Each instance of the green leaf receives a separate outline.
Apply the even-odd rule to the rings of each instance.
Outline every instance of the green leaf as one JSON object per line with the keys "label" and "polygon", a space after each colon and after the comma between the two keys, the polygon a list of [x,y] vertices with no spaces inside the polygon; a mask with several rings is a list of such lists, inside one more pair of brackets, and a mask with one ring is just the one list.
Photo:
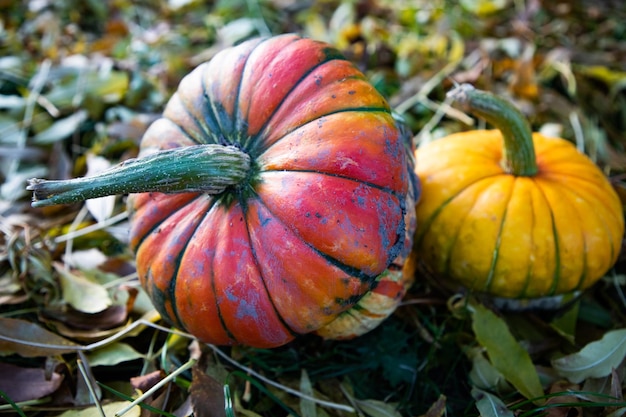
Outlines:
{"label": "green leaf", "polygon": [[98,71],[95,69],[84,70],[83,68],[81,73],[76,72],[70,79],[54,85],[50,92],[45,97],[58,108],[63,109],[81,105],[85,95],[97,98],[101,101],[107,103],[113,103],[119,101],[128,89],[129,82],[129,78],[126,73],[119,71]]}
{"label": "green leaf", "polygon": [[87,355],[88,361],[91,367],[102,366],[112,366],[120,363],[145,357],[126,343],[113,343],[115,344],[108,345]]}
{"label": "green leaf", "polygon": [[[300,400],[300,411],[303,417],[317,417],[316,406],[314,402],[308,399],[302,398]],[[308,374],[304,368],[301,370],[300,387],[300,391],[304,394],[311,396],[315,396],[313,390]]]}
{"label": "green leaf", "polygon": [[49,127],[36,135],[32,139],[33,143],[38,144],[47,144],[56,142],[66,138],[76,132],[82,123],[87,120],[88,114],[86,110],[80,110],[75,113],[65,118],[56,121]]}
{"label": "green leaf", "polygon": [[543,396],[543,390],[536,370],[528,353],[515,339],[510,332],[505,322],[490,310],[478,303],[472,303],[472,326],[478,342],[487,350],[488,357],[493,365],[521,394],[530,399]]}
{"label": "green leaf", "polygon": [[579,308],[580,304],[578,301],[562,315],[554,319],[550,324],[551,327],[557,331],[560,335],[573,344],[575,341],[575,335],[576,325],[578,320],[579,314]]}
{"label": "green leaf", "polygon": [[553,360],[552,363],[553,368],[562,376],[575,383],[578,383],[590,377],[595,378],[603,377],[609,375],[612,369],[617,367],[623,361],[626,354],[626,328],[607,332],[600,340],[589,343],[583,349],[576,353]]}
{"label": "green leaf", "polygon": [[472,396],[476,401],[476,405],[481,417],[514,417],[513,412],[509,410],[500,398],[488,392],[475,388],[473,388],[471,392]]}
{"label": "green leaf", "polygon": [[54,264],[55,268],[59,274],[64,300],[77,310],[82,312],[91,314],[101,312],[111,305],[112,301],[106,289],[100,284],[90,281],[86,277],[72,273],[60,264]]}

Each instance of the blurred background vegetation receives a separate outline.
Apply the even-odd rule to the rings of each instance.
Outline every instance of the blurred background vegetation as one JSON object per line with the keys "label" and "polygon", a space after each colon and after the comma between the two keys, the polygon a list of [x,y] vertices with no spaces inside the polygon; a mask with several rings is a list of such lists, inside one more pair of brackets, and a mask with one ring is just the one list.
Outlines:
{"label": "blurred background vegetation", "polygon": [[[411,126],[417,144],[472,127],[467,117],[441,105],[454,82],[466,82],[510,98],[526,113],[534,129],[571,140],[603,169],[626,200],[626,6],[622,0],[320,0],[133,1],[129,0],[0,0],[0,332],[40,343],[27,348],[0,339],[0,411],[30,415],[73,414],[93,404],[94,392],[109,416],[177,368],[184,371],[145,401],[144,415],[226,415],[233,412],[245,416],[406,416],[547,415],[552,416],[623,415],[626,410],[622,395],[625,366],[618,360],[610,376],[574,384],[551,378],[550,359],[555,352],[572,352],[626,324],[624,255],[610,274],[590,291],[556,311],[529,310],[500,312],[516,340],[528,350],[546,386],[547,406],[527,401],[500,376],[490,374],[488,386],[480,386],[481,372],[493,372],[474,334],[465,294],[440,286],[423,274],[394,316],[372,333],[348,342],[329,342],[310,335],[276,350],[241,348],[215,350],[190,344],[190,339],[144,325],[159,320],[138,284],[126,240],[127,224],[123,197],[109,197],[74,206],[32,210],[25,184],[30,177],[65,178],[81,176],[136,155],[142,133],[159,114],[184,74],[222,49],[252,37],[292,32],[332,43],[354,62]],[[131,333],[108,345],[82,351],[45,347],[70,341],[82,345],[94,344],[136,325]],[[331,403],[324,405],[286,391],[286,387]],[[183,367],[191,356],[201,359],[191,370]],[[485,398],[495,404],[490,415],[484,408]],[[232,400],[233,406],[224,408],[224,398]],[[126,414],[140,415],[137,406]]]}

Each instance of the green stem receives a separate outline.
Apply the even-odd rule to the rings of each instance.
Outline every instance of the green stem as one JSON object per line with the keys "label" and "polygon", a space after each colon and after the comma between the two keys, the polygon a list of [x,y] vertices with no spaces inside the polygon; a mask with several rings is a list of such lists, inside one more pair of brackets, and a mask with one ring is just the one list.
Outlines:
{"label": "green stem", "polygon": [[524,115],[510,102],[491,93],[479,90],[468,84],[461,84],[449,92],[448,96],[459,103],[465,110],[476,116],[484,119],[502,132],[504,142],[503,165],[508,172],[517,176],[533,176],[538,172],[532,136],[532,131]]}
{"label": "green stem", "polygon": [[237,147],[210,144],[177,148],[159,151],[142,158],[128,160],[107,170],[93,176],[66,180],[54,180],[30,179],[27,189],[33,192],[33,208],[58,204],[66,204],[109,195],[148,192],[181,193],[186,192],[202,192],[210,194],[218,194],[229,186],[238,184],[247,177],[250,169],[250,157]]}

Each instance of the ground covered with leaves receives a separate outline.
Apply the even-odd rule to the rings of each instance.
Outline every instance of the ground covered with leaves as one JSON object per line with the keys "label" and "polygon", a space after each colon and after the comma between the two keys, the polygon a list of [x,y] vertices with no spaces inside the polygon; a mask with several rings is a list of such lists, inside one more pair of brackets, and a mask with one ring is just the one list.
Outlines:
{"label": "ground covered with leaves", "polygon": [[626,256],[591,290],[562,299],[559,307],[545,310],[541,306],[512,311],[494,300],[438,283],[422,271],[398,312],[373,332],[351,341],[331,342],[309,335],[276,350],[203,346],[163,324],[137,281],[133,257],[127,246],[127,216],[124,197],[107,197],[72,206],[32,209],[25,186],[28,178],[68,178],[86,175],[136,155],[143,131],[159,115],[183,75],[220,50],[255,36],[294,32],[334,44],[361,69],[411,127],[417,143],[471,128],[472,119],[442,104],[453,82],[466,82],[510,98],[527,114],[533,128],[571,140],[600,166],[626,201],[626,7],[621,0],[459,0],[360,0],[350,1],[240,0],[218,1],[171,0],[167,2],[120,0],[4,0],[0,6],[0,412],[24,415],[141,415],[340,416],[623,416],[626,412],[623,394],[626,372]]}

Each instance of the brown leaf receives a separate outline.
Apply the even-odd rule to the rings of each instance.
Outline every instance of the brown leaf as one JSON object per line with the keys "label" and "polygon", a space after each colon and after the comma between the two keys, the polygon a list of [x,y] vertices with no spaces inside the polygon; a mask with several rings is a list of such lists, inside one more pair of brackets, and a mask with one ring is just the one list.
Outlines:
{"label": "brown leaf", "polygon": [[210,376],[203,372],[201,368],[196,365],[192,369],[192,382],[189,389],[195,416],[202,417],[226,417],[225,406],[224,388],[223,385]]}
{"label": "brown leaf", "polygon": [[69,327],[78,330],[102,330],[111,329],[118,326],[124,325],[128,316],[127,310],[125,305],[113,305],[100,312],[92,314],[81,312],[70,307],[62,309],[47,309],[42,312],[47,318],[57,320]]}
{"label": "brown leaf", "polygon": [[0,318],[0,351],[2,355],[7,355],[12,353],[16,353],[23,357],[42,357],[74,352],[78,346],[72,342],[58,335],[44,329],[33,323],[24,320],[8,318]]}
{"label": "brown leaf", "polygon": [[[582,416],[582,408],[576,405],[581,401],[576,396],[568,394],[565,394],[551,397],[546,401],[546,405],[553,404],[551,403],[557,404],[572,403],[570,407],[565,406],[549,407],[546,410],[546,417],[555,417]],[[580,386],[561,380],[552,384],[549,390],[549,394],[562,393],[570,391],[580,391]]]}
{"label": "brown leaf", "polygon": [[145,375],[130,378],[130,382],[133,389],[138,390],[142,392],[146,392],[166,376],[161,370],[157,370]]}
{"label": "brown leaf", "polygon": [[537,99],[539,95],[539,89],[536,78],[534,56],[534,45],[527,45],[522,56],[515,64],[514,73],[509,86],[514,93],[518,96],[526,99],[533,100]]}
{"label": "brown leaf", "polygon": [[47,396],[55,392],[59,387],[63,381],[63,377],[60,373],[53,372],[50,378],[46,379],[45,370],[37,368],[24,368],[5,363],[0,363],[0,390],[6,394],[12,401],[17,402],[39,399]]}
{"label": "brown leaf", "polygon": [[446,411],[446,398],[444,395],[440,395],[436,402],[432,404],[426,413],[420,417],[441,417],[445,415]]}

